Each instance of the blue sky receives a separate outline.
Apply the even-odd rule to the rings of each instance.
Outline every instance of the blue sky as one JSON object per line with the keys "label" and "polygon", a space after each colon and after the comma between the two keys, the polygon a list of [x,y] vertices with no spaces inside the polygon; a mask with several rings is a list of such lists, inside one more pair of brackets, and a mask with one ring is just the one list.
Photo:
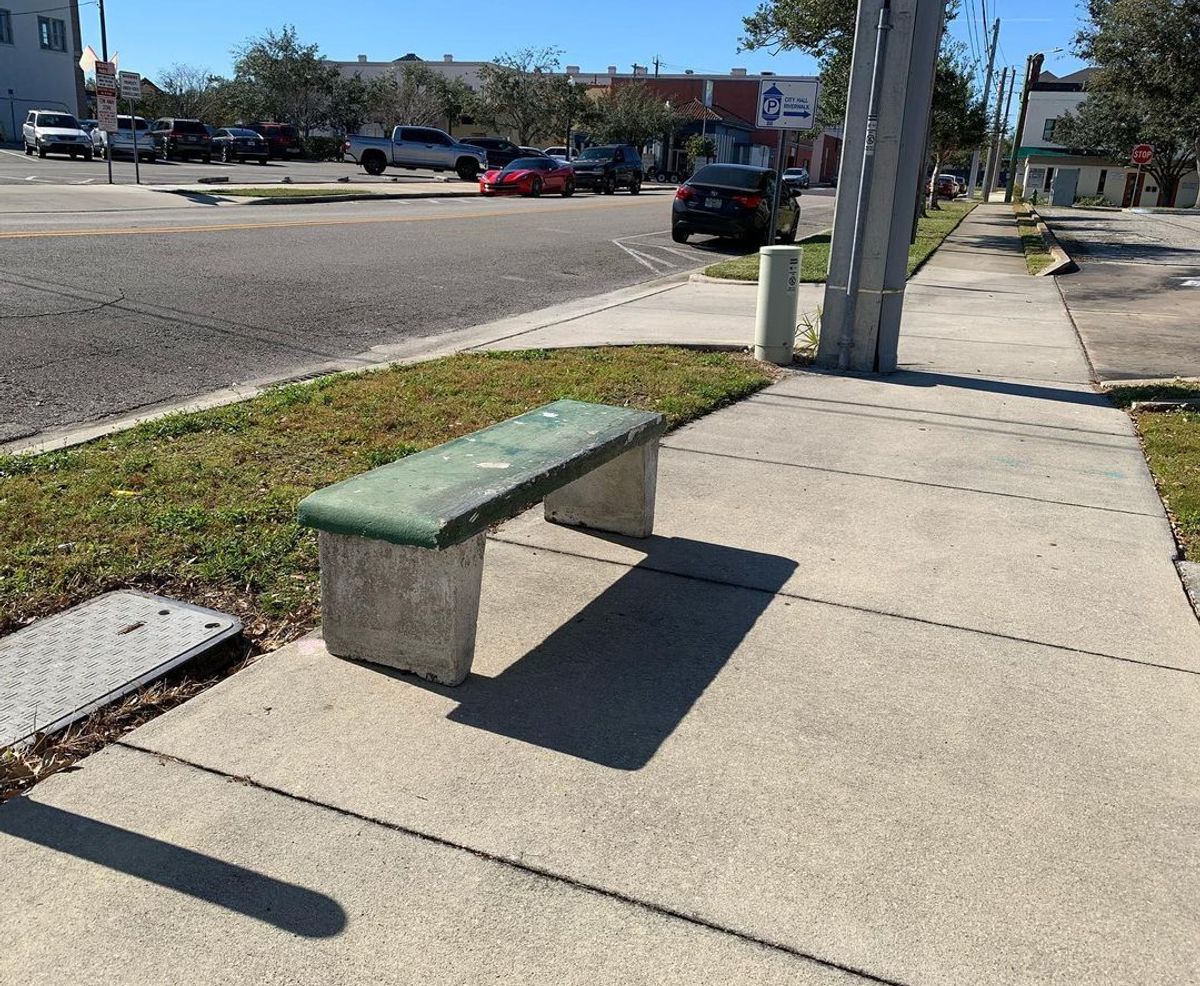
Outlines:
{"label": "blue sky", "polygon": [[[742,15],[751,11],[758,0],[686,0],[677,4],[635,0],[608,0],[602,13],[581,17],[579,5],[542,4],[546,17],[494,17],[494,10],[515,8],[492,0],[460,0],[453,4],[358,0],[338,5],[319,0],[165,0],[106,0],[110,51],[120,51],[122,68],[153,76],[176,61],[226,74],[231,71],[231,49],[248,37],[287,22],[295,24],[303,40],[318,43],[327,57],[349,60],[362,53],[374,60],[390,60],[411,51],[431,60],[451,52],[458,60],[481,60],[529,45],[554,45],[564,49],[563,62],[602,72],[611,63],[628,72],[632,63],[647,64],[657,55],[667,71],[727,72],[733,66],[800,74],[814,71],[813,59],[793,53],[737,52]],[[1068,50],[1076,27],[1077,7],[1063,0],[986,0],[987,19],[1002,18],[999,64],[1022,64],[1027,53],[1062,46],[1067,52],[1047,56],[1046,68],[1060,75],[1082,66]],[[968,0],[961,0],[962,10],[950,30],[972,50],[985,0],[973,0],[975,17],[967,16]],[[85,42],[100,50],[96,0],[82,0],[81,13]]]}

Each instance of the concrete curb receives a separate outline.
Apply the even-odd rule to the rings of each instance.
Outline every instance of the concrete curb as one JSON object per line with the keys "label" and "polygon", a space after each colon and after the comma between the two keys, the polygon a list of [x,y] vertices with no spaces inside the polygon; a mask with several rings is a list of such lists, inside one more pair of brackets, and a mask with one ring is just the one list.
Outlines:
{"label": "concrete curb", "polygon": [[1055,235],[1035,208],[1031,206],[1030,213],[1049,250],[1056,258],[1056,262],[1034,275],[1040,277],[1072,272],[1078,269],[1077,265],[1060,244]]}
{"label": "concrete curb", "polygon": [[729,278],[721,278],[711,277],[702,273],[693,273],[688,278],[691,283],[698,283],[722,285],[735,285],[756,287],[758,284],[758,280],[749,280]]}
{"label": "concrete curb", "polygon": [[1199,620],[1200,618],[1200,564],[1193,562],[1180,560],[1175,563],[1187,596]]}

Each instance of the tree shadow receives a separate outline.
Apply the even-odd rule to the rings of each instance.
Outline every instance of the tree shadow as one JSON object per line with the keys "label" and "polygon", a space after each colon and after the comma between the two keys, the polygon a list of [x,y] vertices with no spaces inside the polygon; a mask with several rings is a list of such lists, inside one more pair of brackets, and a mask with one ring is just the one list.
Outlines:
{"label": "tree shadow", "polygon": [[679,538],[629,539],[601,534],[611,541],[646,551],[646,557],[539,644],[493,679],[474,673],[456,689],[420,683],[460,703],[448,716],[449,720],[623,771],[643,768],[688,713],[795,570],[797,564],[788,558]]}
{"label": "tree shadow", "polygon": [[347,924],[347,914],[337,901],[322,893],[269,877],[250,869],[20,796],[0,807],[0,832],[140,879],[269,924],[302,937],[318,939],[339,935]]}

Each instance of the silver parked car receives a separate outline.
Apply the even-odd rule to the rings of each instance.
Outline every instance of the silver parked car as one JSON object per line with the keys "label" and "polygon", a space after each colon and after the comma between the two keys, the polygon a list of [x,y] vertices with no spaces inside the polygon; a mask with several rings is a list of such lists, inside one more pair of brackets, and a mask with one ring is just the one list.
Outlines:
{"label": "silver parked car", "polygon": [[139,160],[153,162],[157,160],[158,150],[148,122],[144,118],[121,115],[118,119],[118,131],[111,134],[97,127],[92,132],[91,136],[96,153],[102,157],[110,155],[114,158],[121,156],[133,157],[135,152]]}
{"label": "silver parked car", "polygon": [[361,135],[351,135],[344,144],[344,151],[370,175],[381,175],[388,166],[410,169],[454,170],[464,181],[474,181],[488,165],[486,149],[459,142],[443,131],[426,127],[395,126],[390,137],[372,137]]}
{"label": "silver parked car", "polygon": [[93,158],[93,148],[91,138],[74,115],[58,111],[34,109],[29,111],[22,128],[23,143],[26,155],[36,154],[43,159],[50,153],[67,154],[72,158],[83,156],[87,161]]}

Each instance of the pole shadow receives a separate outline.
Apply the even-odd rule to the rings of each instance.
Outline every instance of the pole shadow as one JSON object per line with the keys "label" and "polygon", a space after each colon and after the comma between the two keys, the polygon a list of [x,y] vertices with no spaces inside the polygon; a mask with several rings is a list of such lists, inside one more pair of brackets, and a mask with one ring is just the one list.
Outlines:
{"label": "pole shadow", "polygon": [[339,935],[347,924],[347,914],[337,901],[324,894],[268,876],[222,860],[20,796],[0,807],[0,833],[69,855],[221,907],[306,938],[321,939]]}
{"label": "pole shadow", "polygon": [[1092,407],[1113,408],[1111,401],[1101,393],[1075,390],[1045,385],[1006,380],[904,368],[894,373],[881,375],[876,378],[880,383],[899,386],[925,388],[944,386],[967,390],[987,392],[1010,396],[1075,404]]}
{"label": "pole shadow", "polygon": [[449,720],[616,769],[634,771],[645,766],[715,678],[797,566],[788,558],[679,538],[652,538],[642,541],[601,534],[614,542],[646,551],[648,555],[567,622],[495,678],[472,675],[456,689],[420,683],[460,703],[448,716]]}

